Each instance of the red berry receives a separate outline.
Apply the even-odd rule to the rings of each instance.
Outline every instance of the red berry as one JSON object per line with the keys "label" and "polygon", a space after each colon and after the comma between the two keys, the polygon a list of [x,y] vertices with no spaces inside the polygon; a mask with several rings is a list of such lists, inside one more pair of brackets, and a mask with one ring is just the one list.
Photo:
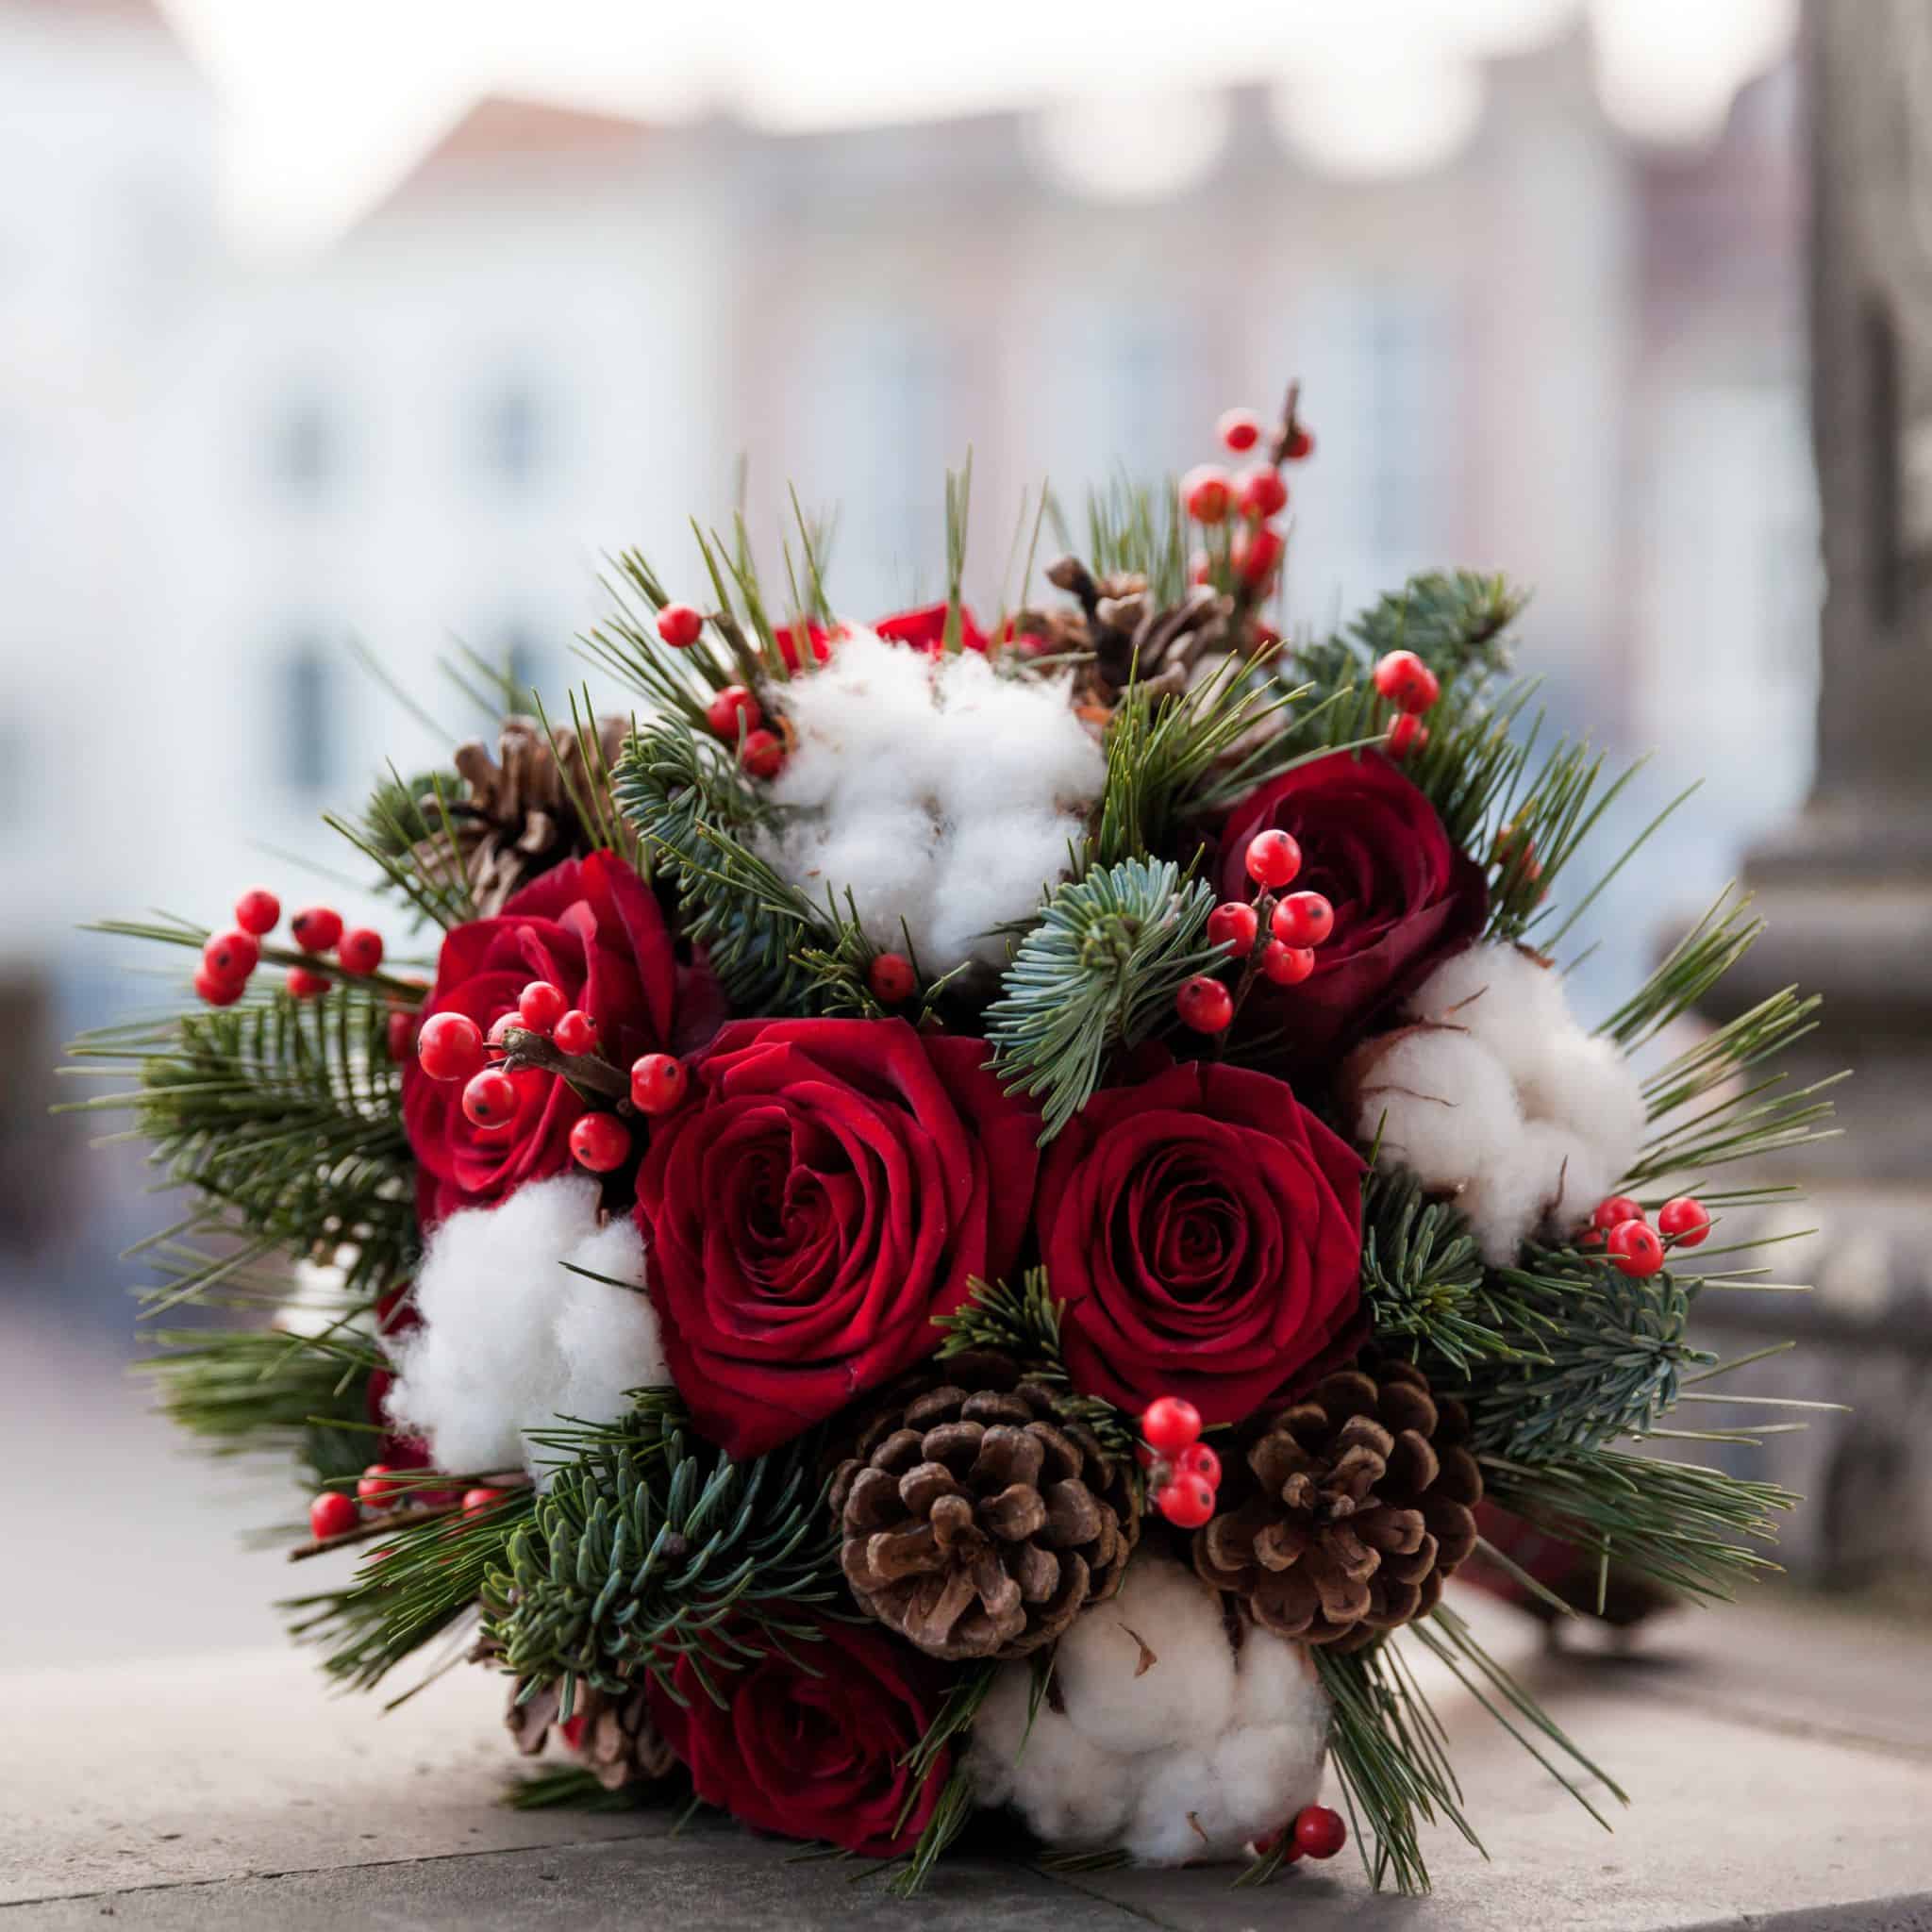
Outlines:
{"label": "red berry", "polygon": [[1181,480],[1182,500],[1187,513],[1192,520],[1205,525],[1218,525],[1225,519],[1233,500],[1232,485],[1225,472],[1216,465],[1201,465],[1190,470]]}
{"label": "red berry", "polygon": [[1284,457],[1286,460],[1297,461],[1305,459],[1311,455],[1314,447],[1314,439],[1310,431],[1297,424],[1291,427],[1284,448]]}
{"label": "red berry", "polygon": [[1250,877],[1268,889],[1279,889],[1291,883],[1302,868],[1302,856],[1298,843],[1289,833],[1276,829],[1260,831],[1250,842],[1245,852],[1245,865]]}
{"label": "red berry", "polygon": [[525,1028],[547,1037],[569,1009],[569,999],[561,989],[549,981],[538,980],[525,986],[519,996],[517,1012],[520,1023]]}
{"label": "red berry", "polygon": [[875,954],[868,966],[868,983],[874,997],[884,1005],[896,1006],[909,999],[917,990],[917,975],[909,959],[894,951]]}
{"label": "red berry", "polygon": [[479,1127],[490,1127],[503,1124],[514,1116],[518,1096],[515,1083],[508,1074],[496,1069],[486,1069],[474,1074],[465,1085],[461,1097],[462,1111],[471,1124]]}
{"label": "red berry", "polygon": [[1260,420],[1251,411],[1241,408],[1232,408],[1222,414],[1216,426],[1221,441],[1230,450],[1240,453],[1254,447],[1261,433]]}
{"label": "red berry", "polygon": [[1169,1522],[1181,1528],[1197,1528],[1208,1523],[1214,1514],[1215,1491],[1204,1479],[1197,1475],[1181,1474],[1174,1477],[1157,1492],[1156,1505]]}
{"label": "red berry", "polygon": [[1162,1396],[1152,1402],[1141,1416],[1141,1436],[1158,1455],[1173,1458],[1199,1440],[1202,1428],[1202,1418],[1194,1405],[1179,1397]]}
{"label": "red berry", "polygon": [[1374,666],[1374,680],[1379,693],[1405,713],[1419,714],[1431,708],[1441,696],[1440,679],[1414,652],[1400,650],[1385,654]]}
{"label": "red berry", "polygon": [[776,775],[784,762],[785,749],[782,741],[770,729],[760,728],[749,732],[741,742],[740,757],[744,769],[753,776],[759,779],[769,779]]}
{"label": "red berry", "polygon": [[418,1020],[413,1010],[396,1009],[387,1015],[385,1023],[385,1044],[389,1058],[398,1064],[406,1064],[414,1051]]}
{"label": "red berry", "polygon": [[595,1110],[581,1116],[573,1125],[569,1137],[571,1153],[581,1165],[594,1173],[609,1173],[622,1166],[628,1158],[631,1150],[630,1135],[616,1114]]}
{"label": "red berry", "polygon": [[1276,514],[1286,507],[1290,492],[1274,466],[1259,464],[1243,471],[1237,480],[1239,509],[1243,516],[1257,523]]}
{"label": "red berry", "polygon": [[657,626],[660,638],[675,649],[686,649],[695,642],[701,632],[704,621],[701,611],[687,604],[672,603],[664,606],[658,614]]}
{"label": "red berry", "polygon": [[1251,588],[1264,588],[1280,563],[1285,545],[1280,532],[1272,525],[1263,523],[1247,525],[1236,533],[1230,548],[1230,563],[1237,575]]}
{"label": "red berry", "polygon": [[461,1499],[462,1515],[466,1519],[473,1519],[487,1513],[505,1492],[489,1487],[478,1486],[465,1491]]}
{"label": "red berry", "polygon": [[1385,740],[1389,754],[1399,760],[1425,748],[1429,739],[1428,727],[1416,716],[1406,712],[1399,715],[1391,722]]}
{"label": "red berry", "polygon": [[1197,1476],[1217,1489],[1222,1478],[1222,1465],[1218,1454],[1208,1443],[1196,1441],[1180,1452],[1177,1464],[1180,1474]]}
{"label": "red berry", "polygon": [[1657,1273],[1663,1264],[1665,1252],[1661,1238],[1648,1224],[1640,1220],[1628,1220],[1608,1231],[1607,1248],[1614,1265],[1628,1276],[1644,1279]]}
{"label": "red berry", "polygon": [[301,966],[293,966],[289,969],[285,982],[287,991],[292,997],[305,1000],[320,997],[329,991],[332,981],[327,975]]}
{"label": "red berry", "polygon": [[1645,1215],[1641,1204],[1631,1197],[1617,1195],[1607,1198],[1598,1205],[1592,1215],[1592,1225],[1606,1232],[1627,1221],[1644,1221]]}
{"label": "red berry", "polygon": [[1271,939],[1264,947],[1260,961],[1261,972],[1274,983],[1286,986],[1300,984],[1311,975],[1316,962],[1313,948],[1291,946],[1276,939]]}
{"label": "red berry", "polygon": [[1188,979],[1179,989],[1176,997],[1176,1010],[1183,1023],[1195,1031],[1210,1034],[1224,1031],[1233,1019],[1233,998],[1227,988],[1217,979],[1204,974]]}
{"label": "red berry", "polygon": [[192,982],[194,991],[207,1004],[220,1008],[229,1006],[240,1000],[245,990],[245,981],[226,978],[203,967],[195,973]]}
{"label": "red berry", "polygon": [[733,742],[739,739],[741,720],[747,734],[758,727],[762,719],[761,708],[755,694],[745,686],[734,684],[724,688],[711,700],[707,709],[707,719],[711,730],[721,738]]}
{"label": "red berry", "polygon": [[579,1056],[590,1053],[596,1044],[598,1034],[597,1023],[590,1014],[578,1008],[570,1008],[558,1018],[553,1030],[552,1038],[558,1051],[567,1055]]}
{"label": "red berry", "polygon": [[1294,1822],[1293,1837],[1296,1847],[1307,1857],[1317,1859],[1332,1857],[1344,1847],[1347,1837],[1346,1826],[1341,1816],[1332,1807],[1310,1806],[1301,1809]]}
{"label": "red berry", "polygon": [[1332,904],[1320,892],[1306,891],[1285,896],[1275,907],[1271,923],[1274,935],[1289,947],[1306,947],[1319,945],[1330,936],[1335,922]]}
{"label": "red berry", "polygon": [[204,948],[203,962],[205,970],[215,977],[239,984],[246,980],[258,963],[260,951],[258,940],[244,930],[236,930],[209,938]]}
{"label": "red berry", "polygon": [[630,1097],[636,1107],[647,1115],[662,1115],[675,1110],[683,1100],[689,1085],[688,1071],[681,1060],[670,1054],[656,1053],[639,1057],[630,1069]]}
{"label": "red berry", "polygon": [[517,1009],[512,1008],[501,1014],[491,1023],[485,1037],[487,1046],[496,1050],[499,1055],[507,1048],[508,1036],[511,1031],[520,1029],[522,1025],[521,1017]]}
{"label": "red berry", "polygon": [[438,1081],[466,1080],[484,1067],[486,1056],[482,1030],[475,1020],[459,1012],[448,1011],[432,1015],[423,1022],[415,1043],[420,1066],[425,1074]]}
{"label": "red berry", "polygon": [[380,965],[384,952],[384,943],[380,934],[371,928],[356,928],[343,933],[337,943],[337,956],[344,971],[355,975],[364,975],[374,973]]}
{"label": "red berry", "polygon": [[368,1466],[357,1483],[357,1494],[359,1499],[373,1507],[382,1507],[408,1489],[408,1472],[398,1472],[391,1465],[377,1462]]}
{"label": "red berry", "polygon": [[245,932],[258,937],[271,931],[280,919],[280,902],[275,894],[263,889],[252,889],[242,895],[235,904],[234,914],[237,924]]}
{"label": "red berry", "polygon": [[309,1523],[312,1535],[317,1541],[324,1541],[341,1535],[356,1527],[360,1520],[360,1511],[356,1501],[341,1491],[328,1491],[316,1495],[309,1507]]}
{"label": "red berry", "polygon": [[312,954],[326,953],[335,946],[343,930],[343,923],[339,913],[327,907],[314,907],[296,912],[291,922],[291,932],[299,946]]}
{"label": "red berry", "polygon": [[1217,906],[1209,915],[1207,924],[1207,935],[1210,942],[1227,946],[1233,958],[1245,958],[1252,949],[1257,937],[1258,920],[1255,908],[1246,902],[1229,901]]}
{"label": "red berry", "polygon": [[1710,1217],[1701,1203],[1692,1197],[1674,1197],[1664,1203],[1658,1213],[1657,1227],[1662,1236],[1672,1238],[1678,1246],[1693,1249],[1707,1239],[1711,1225]]}

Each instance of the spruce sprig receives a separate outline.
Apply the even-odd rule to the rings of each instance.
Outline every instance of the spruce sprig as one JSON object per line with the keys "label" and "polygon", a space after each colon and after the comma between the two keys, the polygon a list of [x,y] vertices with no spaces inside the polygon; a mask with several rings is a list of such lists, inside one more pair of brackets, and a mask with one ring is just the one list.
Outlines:
{"label": "spruce sprig", "polygon": [[1023,939],[1002,978],[1000,996],[984,1016],[992,1066],[1009,1091],[1042,1097],[1042,1144],[1057,1135],[1100,1086],[1110,1056],[1145,1039],[1173,1015],[1175,994],[1186,979],[1222,964],[1226,950],[1204,937],[1215,896],[1208,882],[1188,878],[1173,861],[1127,858],[1055,888],[1036,926]]}

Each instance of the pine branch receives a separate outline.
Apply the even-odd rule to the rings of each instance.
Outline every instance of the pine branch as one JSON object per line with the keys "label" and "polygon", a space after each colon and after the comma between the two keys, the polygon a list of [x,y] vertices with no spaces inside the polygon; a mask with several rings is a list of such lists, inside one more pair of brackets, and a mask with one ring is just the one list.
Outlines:
{"label": "pine branch", "polygon": [[[1120,474],[1104,489],[1087,492],[1085,556],[1096,576],[1142,575],[1156,608],[1165,608],[1178,602],[1187,591],[1191,527],[1182,510],[1178,483],[1171,477],[1155,486],[1135,483]],[[1048,493],[1045,510],[1063,550],[1076,548],[1059,503]]]}
{"label": "pine branch", "polygon": [[1774,1513],[1792,1508],[1798,1498],[1775,1485],[1740,1479],[1723,1471],[1595,1445],[1572,1448],[1533,1464],[1491,1453],[1482,1455],[1487,1497],[1544,1531],[1595,1557],[1605,1568],[1613,1559],[1690,1598],[1729,1601],[1738,1583],[1778,1567],[1755,1545],[1775,1541]]}
{"label": "pine branch", "polygon": [[501,1653],[505,1668],[533,1686],[561,1681],[566,1714],[579,1681],[615,1694],[648,1671],[668,1687],[677,1657],[690,1654],[702,1676],[746,1655],[744,1636],[728,1634],[723,1625],[773,1641],[811,1639],[809,1607],[838,1601],[841,1589],[836,1521],[824,1507],[816,1441],[807,1437],[748,1463],[735,1463],[708,1443],[687,1441],[675,1403],[655,1397],[609,1429],[563,1428],[536,1440],[563,1457],[526,1521],[500,1550],[484,1583],[486,1637]]}
{"label": "pine branch", "polygon": [[1022,941],[1001,981],[1001,996],[984,1014],[992,1064],[1009,1091],[1042,1097],[1042,1143],[1056,1135],[1101,1085],[1110,1055],[1137,1044],[1172,1017],[1176,991],[1188,978],[1223,963],[1226,949],[1205,941],[1206,924],[1215,899],[1208,882],[1186,879],[1173,862],[1126,859],[1056,888],[1038,924]]}
{"label": "pine branch", "polygon": [[196,1299],[268,1252],[352,1248],[349,1292],[370,1298],[407,1274],[415,1260],[414,1166],[400,1119],[400,1073],[386,1052],[390,1000],[366,981],[343,980],[323,1001],[302,1002],[278,990],[225,1010],[199,1009],[147,1028],[115,1028],[84,1037],[70,1049],[84,1072],[134,1082],[130,1088],[76,1104],[79,1110],[129,1110],[170,1185],[192,1189],[197,1208],[174,1233],[242,1239],[245,1246],[186,1270],[154,1299],[156,1310]]}
{"label": "pine branch", "polygon": [[594,1812],[625,1812],[650,1807],[660,1800],[660,1794],[644,1783],[631,1782],[613,1790],[606,1786],[595,1773],[581,1765],[546,1768],[512,1780],[504,1800],[512,1809],[528,1810],[565,1808]]}

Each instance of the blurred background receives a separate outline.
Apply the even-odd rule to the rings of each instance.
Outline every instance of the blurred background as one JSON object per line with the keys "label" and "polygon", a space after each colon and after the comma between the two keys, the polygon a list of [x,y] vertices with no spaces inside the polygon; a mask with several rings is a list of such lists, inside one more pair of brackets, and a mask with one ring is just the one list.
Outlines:
{"label": "blurred background", "polygon": [[[831,594],[860,619],[941,591],[943,473],[973,450],[972,596],[996,607],[1024,493],[1209,459],[1223,407],[1272,408],[1295,375],[1319,451],[1297,474],[1288,614],[1322,627],[1427,565],[1501,567],[1536,589],[1524,633],[1555,727],[1659,757],[1607,848],[1699,772],[1707,789],[1600,902],[1580,1001],[1594,1017],[1807,795],[1814,774],[1822,574],[1809,419],[1807,74],[1798,0],[1227,0],[1197,32],[1164,7],[981,3],[964,22],[901,6],[680,8],[489,0],[0,0],[0,1003],[17,1047],[0,1114],[0,1355],[12,1366],[0,1430],[10,1464],[45,1469],[26,1505],[26,1542],[108,1577],[148,1566],[150,1647],[267,1636],[275,1575],[231,1556],[235,1478],[175,1457],[123,1372],[137,1344],[122,1248],[165,1218],[133,1147],[86,1148],[103,1122],[47,1118],[60,1041],[154,1000],[137,948],[75,932],[81,921],[156,907],[217,921],[243,884],[354,899],[325,873],[356,868],[319,813],[358,801],[388,758],[409,771],[489,722],[438,666],[459,641],[555,694],[582,674],[571,640],[600,613],[599,559],[634,542],[695,595],[687,512],[728,518],[741,460],[751,525],[773,558],[788,488],[838,513]],[[125,1606],[108,1590],[6,1607],[56,1653],[84,1654]],[[1924,1416],[1923,1360],[1901,1397]]]}

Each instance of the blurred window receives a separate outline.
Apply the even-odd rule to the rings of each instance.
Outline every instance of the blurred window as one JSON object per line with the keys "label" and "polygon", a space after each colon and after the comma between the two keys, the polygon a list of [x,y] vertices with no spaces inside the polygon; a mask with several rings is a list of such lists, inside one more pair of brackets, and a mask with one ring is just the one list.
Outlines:
{"label": "blurred window", "polygon": [[312,394],[291,397],[280,407],[274,427],[271,458],[275,480],[284,495],[291,501],[310,504],[325,500],[336,483],[341,462],[340,435],[334,410],[325,400]]}
{"label": "blurred window", "polygon": [[300,633],[284,651],[278,663],[276,698],[281,753],[279,766],[289,790],[306,796],[326,791],[338,778],[341,692],[336,660],[314,634]]}
{"label": "blurred window", "polygon": [[515,693],[515,709],[534,713],[533,690],[540,693],[554,724],[558,714],[568,718],[568,692],[563,687],[564,675],[559,653],[544,642],[534,626],[514,621],[504,628],[497,657]]}
{"label": "blurred window", "polygon": [[499,385],[485,400],[480,426],[483,462],[491,478],[508,491],[518,494],[527,490],[538,476],[547,456],[545,413],[541,398],[534,385],[522,378],[511,378]]}

